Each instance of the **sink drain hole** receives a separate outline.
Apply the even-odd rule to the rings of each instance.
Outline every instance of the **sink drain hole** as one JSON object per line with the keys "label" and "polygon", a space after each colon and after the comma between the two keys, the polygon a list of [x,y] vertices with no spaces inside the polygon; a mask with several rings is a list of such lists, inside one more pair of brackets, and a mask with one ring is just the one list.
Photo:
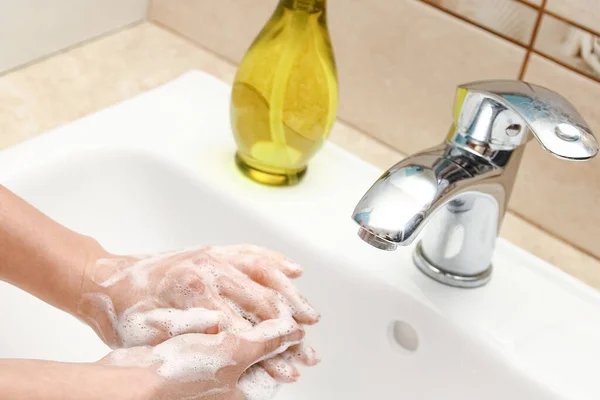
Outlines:
{"label": "sink drain hole", "polygon": [[404,321],[398,320],[391,323],[388,329],[388,336],[393,346],[400,350],[409,351],[407,352],[413,353],[419,348],[419,337],[415,328],[410,324]]}

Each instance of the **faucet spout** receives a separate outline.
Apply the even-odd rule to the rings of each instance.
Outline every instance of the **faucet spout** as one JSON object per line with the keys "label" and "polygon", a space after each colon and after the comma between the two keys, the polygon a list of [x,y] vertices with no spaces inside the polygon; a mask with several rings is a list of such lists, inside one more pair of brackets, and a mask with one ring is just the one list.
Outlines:
{"label": "faucet spout", "polygon": [[390,250],[409,245],[425,230],[415,252],[415,262],[422,271],[436,279],[455,286],[468,287],[479,286],[489,279],[491,272],[491,259],[500,223],[504,215],[506,202],[512,188],[512,180],[505,179],[509,164],[518,164],[521,151],[509,155],[508,164],[501,168],[487,159],[469,151],[445,143],[418,154],[408,157],[385,172],[364,195],[354,210],[353,219],[359,226],[359,236],[366,242],[379,249]]}
{"label": "faucet spout", "polygon": [[359,226],[359,236],[366,242],[379,249],[392,250],[412,243],[423,230],[422,237],[413,254],[414,262],[419,269],[434,280],[457,287],[476,287],[485,284],[491,277],[491,261],[499,228],[503,219],[526,143],[533,137],[550,153],[561,159],[579,161],[590,159],[598,153],[599,145],[587,124],[570,103],[560,95],[542,87],[519,81],[484,81],[459,86],[456,95],[453,123],[443,144],[406,158],[385,172],[364,195],[354,210],[353,219]]}

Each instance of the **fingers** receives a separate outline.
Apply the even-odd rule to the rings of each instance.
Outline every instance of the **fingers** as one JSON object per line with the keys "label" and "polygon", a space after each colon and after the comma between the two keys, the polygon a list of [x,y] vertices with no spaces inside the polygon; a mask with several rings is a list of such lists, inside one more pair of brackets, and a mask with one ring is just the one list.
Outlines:
{"label": "fingers", "polygon": [[240,282],[229,277],[223,277],[220,290],[221,296],[228,298],[234,303],[229,305],[236,310],[243,318],[255,324],[264,320],[276,319],[280,317],[280,308],[277,306],[280,301],[273,292],[245,278],[248,284]]}
{"label": "fingers", "polygon": [[244,372],[244,373],[239,380],[237,387],[243,394],[247,400],[270,400],[274,398],[280,386],[280,384],[273,379],[265,369],[257,365],[254,365]]}
{"label": "fingers", "polygon": [[279,270],[288,277],[293,279],[301,276],[303,272],[301,266],[289,260],[282,254],[268,249],[253,245],[234,245],[232,246],[212,247],[207,251],[212,255],[226,261],[235,266],[241,268],[245,268],[254,265],[261,265],[270,270]]}
{"label": "fingers", "polygon": [[145,323],[151,327],[162,332],[165,337],[163,339],[172,337],[187,333],[215,333],[219,331],[220,324],[224,320],[224,316],[222,312],[214,310],[209,310],[202,308],[192,308],[183,310],[179,309],[167,308],[169,309],[154,309],[146,312],[144,316]]}
{"label": "fingers", "polygon": [[272,358],[262,361],[259,365],[263,367],[268,374],[272,377],[278,382],[283,383],[292,383],[297,381],[300,377],[300,373],[296,367],[294,366],[293,362],[287,360],[280,355],[279,355]]}
{"label": "fingers", "polygon": [[[223,331],[236,333],[243,332],[250,330],[255,324],[243,318],[240,314],[240,307],[232,302],[225,298],[223,302],[226,308],[222,308],[226,317],[220,329]],[[244,313],[242,309],[242,314]]]}
{"label": "fingers", "polygon": [[269,269],[260,265],[253,264],[238,267],[240,270],[254,281],[263,286],[274,290],[279,293],[284,297],[291,307],[293,316],[298,322],[309,325],[317,323],[320,319],[320,315],[300,294],[291,281],[284,273],[279,270],[275,270]]}
{"label": "fingers", "polygon": [[311,347],[307,346],[303,343],[301,343],[290,347],[280,356],[290,363],[298,362],[306,366],[313,366],[318,364],[321,360],[319,356],[315,350]]}
{"label": "fingers", "polygon": [[292,319],[286,320],[280,319],[266,321],[259,324],[250,330],[239,334],[239,337],[246,342],[243,346],[245,350],[241,355],[244,359],[238,361],[243,365],[247,367],[256,363],[273,357],[280,354],[286,350],[291,346],[298,344],[304,337],[304,330]]}
{"label": "fingers", "polygon": [[259,275],[263,280],[262,284],[282,294],[289,303],[290,303],[294,317],[301,323],[310,325],[318,322],[320,318],[320,314],[314,309],[298,291],[289,279],[280,271],[275,270],[260,274]]}
{"label": "fingers", "polygon": [[[246,319],[256,317],[253,323],[257,321],[284,317],[290,307],[293,316],[298,322],[309,325],[319,322],[320,316],[299,293],[291,282],[290,277],[299,277],[303,270],[296,264],[286,259],[282,254],[251,245],[234,246],[214,247],[198,250],[192,258],[197,257],[203,260],[207,257],[211,260],[210,264],[221,262],[230,267],[230,272],[224,274],[218,279],[219,283],[218,292],[223,296],[247,311],[248,315],[243,315]],[[272,289],[283,297],[283,302],[267,293],[264,288]],[[245,283],[243,278],[250,278],[256,286]],[[202,286],[199,290],[190,290],[194,293],[202,292],[206,289]],[[226,272],[227,268],[223,265],[221,269]],[[188,260],[191,255],[187,254]]]}

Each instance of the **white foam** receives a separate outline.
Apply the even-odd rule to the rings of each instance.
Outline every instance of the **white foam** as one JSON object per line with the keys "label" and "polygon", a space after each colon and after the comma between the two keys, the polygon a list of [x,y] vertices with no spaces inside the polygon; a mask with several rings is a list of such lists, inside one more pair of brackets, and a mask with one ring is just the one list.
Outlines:
{"label": "white foam", "polygon": [[224,300],[229,306],[240,318],[232,317],[228,319],[227,325],[223,328],[229,331],[236,333],[244,332],[250,330],[254,326],[260,323],[260,320],[255,314],[248,312],[241,307],[230,299],[225,297]]}
{"label": "white foam", "polygon": [[[216,375],[219,370],[227,366],[237,364],[233,360],[233,349],[228,349],[221,345],[225,336],[223,333],[218,335],[183,335],[169,341],[163,343],[155,347],[153,351],[153,356],[162,363],[157,372],[162,378],[186,382],[216,380]],[[189,345],[206,347],[200,351],[192,351],[184,348]]]}
{"label": "white foam", "polygon": [[[309,314],[312,309],[295,291],[290,282],[280,270],[272,269],[288,295],[284,296],[280,293],[253,282],[244,274],[226,262],[221,264],[215,257],[234,260],[252,256],[256,261],[271,259],[284,260],[282,255],[254,246],[233,246],[220,248],[201,248],[181,250],[138,258],[120,258],[99,260],[97,264],[103,268],[110,268],[114,273],[98,284],[105,288],[109,288],[124,280],[131,282],[134,288],[147,288],[150,295],[139,300],[160,304],[161,299],[152,296],[169,289],[170,302],[176,301],[181,309],[194,305],[194,296],[201,295],[204,301],[219,308],[219,301],[225,301],[233,311],[255,326],[262,320],[254,313],[248,312],[239,304],[225,296],[221,296],[222,289],[232,281],[241,286],[238,293],[245,293],[247,298],[243,303],[253,304],[257,307],[267,306],[274,307],[277,311],[273,318],[292,318],[297,309]],[[124,312],[122,316],[110,316],[111,320],[117,319],[116,328],[124,333],[120,340],[130,346],[149,343],[158,333],[156,329],[144,323],[144,316],[131,311],[139,305],[135,305]],[[165,317],[164,325],[168,325],[177,332],[189,332],[170,317],[168,313],[158,312],[151,316],[155,325],[160,322],[159,317]],[[239,333],[243,327],[233,321],[223,321],[223,328],[230,328]],[[273,295],[272,304],[259,300],[268,294]],[[202,286],[189,282],[185,282],[190,279],[197,279]],[[203,325],[203,321],[196,320],[194,324]],[[292,305],[286,297],[294,300]]]}
{"label": "white foam", "polygon": [[123,280],[129,278],[136,287],[148,287],[150,274],[154,266],[161,265],[161,263],[169,258],[188,252],[190,250],[176,250],[178,251],[167,252],[149,256],[140,256],[126,268],[119,269],[118,266],[122,265],[123,260],[118,258],[114,259],[100,259],[95,263],[104,266],[112,266],[117,270],[114,274],[104,281],[96,283],[103,287],[110,287]]}
{"label": "white foam", "polygon": [[283,353],[289,348],[297,344],[301,343],[301,341],[284,341],[276,349],[269,353],[259,358],[256,362],[257,363],[266,360]]}
{"label": "white foam", "polygon": [[[118,321],[117,315],[113,303],[111,299],[108,295],[99,293],[90,293],[82,295],[82,302],[89,302],[94,305],[95,309],[102,311],[109,321],[111,325],[113,332],[117,333]],[[94,320],[95,325],[98,329],[99,332],[101,332],[100,323],[96,320]],[[113,348],[117,347],[118,343],[107,343]]]}
{"label": "white foam", "polygon": [[[129,350],[120,350],[113,353],[112,362],[121,365],[139,365],[148,366],[154,364],[159,364],[158,373],[163,378],[185,382],[215,380],[217,372],[224,367],[236,364],[234,360],[235,352],[239,350],[239,341],[235,340],[225,343],[227,337],[231,338],[231,334],[223,332],[218,334],[209,335],[201,334],[186,334],[175,337],[152,348],[146,347],[136,347]],[[289,335],[298,330],[299,326],[293,320],[289,321],[272,320],[264,322],[239,336],[243,339],[254,342],[264,342]],[[276,349],[258,360],[251,360],[256,363],[282,353],[291,346],[299,343],[301,341],[284,341]]]}
{"label": "white foam", "polygon": [[289,318],[290,319],[281,319],[265,321],[256,326],[251,330],[242,333],[241,336],[244,340],[255,342],[261,342],[275,339],[279,337],[283,337],[288,335],[295,331],[301,330],[299,326],[293,319]]}
{"label": "white foam", "polygon": [[255,365],[251,367],[243,374],[238,383],[238,388],[245,396],[247,400],[269,400],[274,398],[280,388],[280,384],[273,379],[263,368]]}
{"label": "white foam", "polygon": [[303,342],[290,348],[286,351],[281,356],[289,362],[299,362],[307,366],[314,366],[318,364],[321,360],[321,359],[315,350]]}
{"label": "white foam", "polygon": [[221,311],[209,310],[202,308],[192,308],[183,310],[170,308],[154,309],[148,310],[149,306],[142,302],[136,304],[124,311],[121,315],[117,315],[112,300],[108,295],[99,293],[84,294],[84,299],[91,302],[106,315],[111,324],[113,330],[118,336],[120,343],[110,344],[114,346],[126,347],[143,346],[154,342],[161,337],[165,339],[185,333],[202,333],[212,327],[219,326],[220,321],[224,319]]}
{"label": "white foam", "polygon": [[203,333],[209,328],[218,325],[223,315],[218,311],[208,310],[201,308],[194,308],[183,310],[170,308],[154,309],[147,311],[140,311],[148,307],[143,303],[138,303],[123,312],[117,320],[116,330],[121,340],[123,347],[129,347],[146,345],[155,341],[160,338],[164,339],[186,333]]}
{"label": "white foam", "polygon": [[[284,337],[300,329],[299,325],[292,319],[290,320],[271,320],[263,322],[255,327],[251,331],[243,332],[240,336],[245,340],[253,342],[264,342],[278,338]],[[256,360],[256,363],[266,360],[283,353],[289,348],[297,344],[301,343],[301,340],[293,341],[285,341],[284,339],[276,349]]]}
{"label": "white foam", "polygon": [[170,308],[166,309],[155,309],[144,313],[145,322],[150,325],[163,325],[171,337],[186,333],[202,333],[213,327],[218,327],[220,322],[223,318],[223,314],[219,311],[209,310],[202,308],[189,308],[184,310]]}
{"label": "white foam", "polygon": [[216,373],[224,367],[236,364],[233,358],[235,347],[224,346],[225,333],[213,335],[189,334],[179,336],[153,347],[138,347],[131,349],[122,349],[112,352],[109,359],[113,364],[123,366],[140,366],[145,367],[155,364],[159,365],[157,372],[162,378],[182,382],[207,381],[216,381]]}
{"label": "white foam", "polygon": [[246,265],[267,265],[269,269],[277,269],[284,270],[291,274],[300,275],[303,271],[302,267],[286,258],[283,254],[259,246],[248,244],[243,244],[239,245],[233,245],[207,248],[208,253],[220,257],[225,257],[231,262],[236,262]]}
{"label": "white foam", "polygon": [[284,377],[287,382],[291,382],[296,380],[299,375],[292,362],[286,360],[280,356],[277,356],[272,358],[264,360],[264,363],[262,364],[265,368],[271,375],[274,370],[276,374],[280,377]]}

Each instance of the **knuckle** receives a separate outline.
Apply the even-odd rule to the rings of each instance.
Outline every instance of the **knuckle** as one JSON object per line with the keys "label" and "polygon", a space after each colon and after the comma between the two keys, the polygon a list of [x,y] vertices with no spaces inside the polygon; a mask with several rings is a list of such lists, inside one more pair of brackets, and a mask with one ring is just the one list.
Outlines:
{"label": "knuckle", "polygon": [[280,310],[285,307],[285,304],[281,297],[278,294],[271,290],[268,290],[266,296],[267,307],[272,313],[277,314],[279,314]]}
{"label": "knuckle", "polygon": [[279,338],[274,338],[276,339],[271,339],[264,342],[263,345],[263,353],[266,355],[271,353],[277,350],[281,344],[281,339]]}
{"label": "knuckle", "polygon": [[254,272],[254,278],[256,281],[263,282],[267,281],[269,277],[269,271],[265,268],[261,266],[261,267],[256,268]]}
{"label": "knuckle", "polygon": [[200,277],[196,274],[194,273],[190,273],[185,276],[184,283],[184,285],[187,289],[192,290],[196,292],[202,293],[204,291],[205,287],[204,283]]}

